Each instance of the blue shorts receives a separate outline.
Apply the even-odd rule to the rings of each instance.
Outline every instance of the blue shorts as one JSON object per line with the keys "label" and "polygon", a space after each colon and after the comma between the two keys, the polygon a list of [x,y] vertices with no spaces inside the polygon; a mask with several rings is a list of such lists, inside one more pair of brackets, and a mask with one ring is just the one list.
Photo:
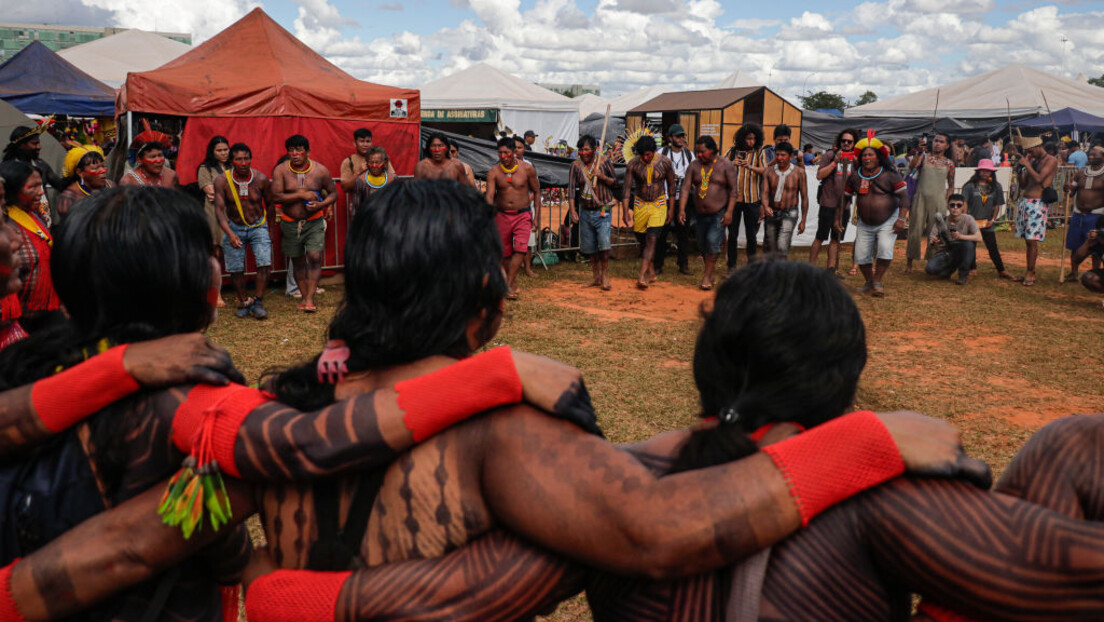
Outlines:
{"label": "blue shorts", "polygon": [[714,214],[697,214],[694,224],[697,244],[702,255],[718,255],[724,242],[725,228],[722,223],[725,212],[723,209]]}
{"label": "blue shorts", "polygon": [[579,230],[580,250],[583,254],[590,255],[598,252],[611,250],[611,226],[612,214],[611,210],[593,210],[581,209],[579,213]]}
{"label": "blue shorts", "polygon": [[1066,248],[1072,251],[1076,251],[1087,241],[1089,232],[1100,226],[1101,215],[1091,213],[1087,214],[1075,211],[1070,217],[1066,242]]}
{"label": "blue shorts", "polygon": [[251,248],[258,268],[272,266],[272,245],[267,225],[252,228],[229,221],[229,227],[240,239],[242,243],[242,248],[234,248],[230,243],[228,235],[223,237],[223,251],[226,269],[230,273],[240,273],[245,271],[246,246]]}

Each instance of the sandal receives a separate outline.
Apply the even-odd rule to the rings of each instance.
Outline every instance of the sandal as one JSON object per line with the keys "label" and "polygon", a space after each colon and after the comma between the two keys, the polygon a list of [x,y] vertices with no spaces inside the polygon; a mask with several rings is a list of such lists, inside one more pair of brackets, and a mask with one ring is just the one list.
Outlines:
{"label": "sandal", "polygon": [[636,287],[641,290],[647,290],[649,287],[648,283],[638,280],[636,283]]}
{"label": "sandal", "polygon": [[307,303],[302,303],[297,306],[299,311],[306,313],[315,313],[319,310],[316,305]]}
{"label": "sandal", "polygon": [[1028,287],[1034,286],[1036,283],[1036,278],[1032,277],[1024,277],[1021,282],[1023,286]]}

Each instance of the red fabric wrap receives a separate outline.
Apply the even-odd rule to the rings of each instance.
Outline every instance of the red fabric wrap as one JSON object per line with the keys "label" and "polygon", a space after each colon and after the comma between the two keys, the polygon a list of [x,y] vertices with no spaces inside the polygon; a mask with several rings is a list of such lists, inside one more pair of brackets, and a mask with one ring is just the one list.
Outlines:
{"label": "red fabric wrap", "polygon": [[503,346],[468,358],[426,375],[397,383],[395,387],[399,407],[404,411],[403,423],[411,432],[415,442],[419,442],[471,416],[497,406],[519,403],[522,397],[522,387],[509,346]]}
{"label": "red fabric wrap", "polygon": [[123,363],[126,345],[114,347],[75,366],[33,384],[31,392],[32,404],[37,415],[45,427],[55,433],[61,431],[110,404],[139,390],[140,386],[126,370]]}
{"label": "red fabric wrap", "polygon": [[802,518],[802,526],[807,526],[810,520],[824,510],[858,493],[902,474],[906,466],[891,435],[872,411],[858,411],[833,420],[763,449],[772,459],[786,478]]}
{"label": "red fabric wrap", "polygon": [[11,575],[13,567],[21,560],[17,557],[11,564],[0,569],[0,622],[27,622],[19,610],[13,596],[11,586]]}
{"label": "red fabric wrap", "polygon": [[247,618],[252,622],[334,622],[338,597],[343,585],[352,573],[348,572],[320,572],[304,570],[277,570],[254,581],[247,591],[245,602]]}
{"label": "red fabric wrap", "polygon": [[269,395],[258,389],[234,384],[223,387],[215,387],[207,385],[197,385],[189,392],[185,401],[178,408],[173,419],[173,441],[177,448],[186,453],[191,453],[207,413],[214,410],[215,416],[212,443],[214,456],[222,472],[234,477],[241,477],[234,458],[234,448],[238,432],[246,417],[260,405],[272,399]]}
{"label": "red fabric wrap", "polygon": [[974,619],[957,613],[940,605],[925,601],[918,606],[918,613],[925,615],[933,620],[937,622],[975,622]]}
{"label": "red fabric wrap", "polygon": [[17,294],[11,294],[0,299],[0,321],[6,322],[20,318],[22,314],[22,307]]}
{"label": "red fabric wrap", "polygon": [[220,586],[220,593],[222,609],[222,618],[223,622],[238,622],[239,618],[240,600],[241,585]]}

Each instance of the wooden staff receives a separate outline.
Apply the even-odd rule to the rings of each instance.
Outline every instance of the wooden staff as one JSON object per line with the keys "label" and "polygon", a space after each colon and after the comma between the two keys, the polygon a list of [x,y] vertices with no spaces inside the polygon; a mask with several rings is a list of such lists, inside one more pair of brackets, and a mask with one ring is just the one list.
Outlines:
{"label": "wooden staff", "polygon": [[935,104],[935,108],[933,110],[932,126],[932,130],[933,140],[936,132],[936,124],[939,101],[941,89],[937,89]]}
{"label": "wooden staff", "polygon": [[[1070,194],[1064,191],[1062,200],[1060,204],[1063,210],[1063,216],[1064,224],[1063,226],[1064,236],[1068,236],[1070,215],[1069,204]],[[1066,247],[1064,240],[1061,246],[1060,258],[1059,283],[1064,284],[1066,277],[1065,265]],[[1052,129],[1056,141],[1059,140],[1059,131],[1048,102],[1045,96],[1045,92],[1041,90],[1041,94],[1048,112],[1049,117],[1052,123]],[[1055,180],[1057,180],[1057,169],[1055,175]]]}

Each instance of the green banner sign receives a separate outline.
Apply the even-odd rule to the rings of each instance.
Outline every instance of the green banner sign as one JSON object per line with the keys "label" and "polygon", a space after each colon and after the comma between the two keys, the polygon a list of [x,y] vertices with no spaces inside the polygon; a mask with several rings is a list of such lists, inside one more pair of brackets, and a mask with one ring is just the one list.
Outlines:
{"label": "green banner sign", "polygon": [[463,123],[496,123],[498,119],[498,111],[494,109],[423,109],[421,111],[421,121],[426,122]]}

